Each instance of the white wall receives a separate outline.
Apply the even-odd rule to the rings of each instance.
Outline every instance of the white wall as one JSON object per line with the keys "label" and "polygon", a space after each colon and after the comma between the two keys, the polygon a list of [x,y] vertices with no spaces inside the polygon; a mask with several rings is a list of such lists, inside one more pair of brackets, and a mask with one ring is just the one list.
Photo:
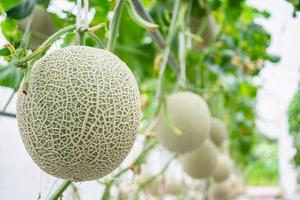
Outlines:
{"label": "white wall", "polygon": [[257,125],[264,134],[272,138],[278,138],[279,144],[279,154],[280,178],[281,184],[286,194],[290,194],[294,192],[296,188],[296,175],[290,162],[294,152],[291,139],[288,134],[287,113],[287,109],[290,101],[298,87],[299,78],[300,56],[300,19],[292,17],[293,8],[284,0],[250,0],[249,3],[259,8],[269,11],[272,15],[270,19],[266,20],[257,20],[272,34],[272,42],[269,52],[282,56],[279,64],[273,64],[267,63],[266,67],[261,73],[260,78],[263,83],[263,86],[259,92],[257,109],[260,119],[257,120]]}

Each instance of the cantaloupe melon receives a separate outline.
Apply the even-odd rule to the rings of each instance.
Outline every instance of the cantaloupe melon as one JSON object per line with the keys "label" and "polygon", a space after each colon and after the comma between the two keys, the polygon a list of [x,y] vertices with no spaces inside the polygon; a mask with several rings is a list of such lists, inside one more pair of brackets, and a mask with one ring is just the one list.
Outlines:
{"label": "cantaloupe melon", "polygon": [[[34,8],[32,15],[31,32],[31,36],[29,46],[33,50],[37,48],[50,36],[55,33],[56,30],[55,25],[53,20],[45,8],[37,4]],[[28,22],[29,24],[30,16],[27,17],[19,21],[19,25],[21,32],[25,32]]]}
{"label": "cantaloupe melon", "polygon": [[[206,103],[203,98],[196,94],[191,92],[178,92],[168,96],[166,100],[166,107],[161,108],[158,119],[158,122],[155,128],[156,136],[159,142],[165,147],[171,151],[179,153],[185,153],[189,151],[193,150],[200,146],[209,136],[209,132],[211,124],[211,117],[209,109]],[[170,123],[172,123],[176,129],[180,130],[180,134],[176,133],[170,126]]]}
{"label": "cantaloupe melon", "polygon": [[214,181],[219,182],[225,181],[230,175],[230,174],[232,170],[232,164],[231,160],[225,155],[221,154],[218,157],[218,163],[216,168],[214,172],[212,178],[213,176]]}
{"label": "cantaloupe melon", "polygon": [[216,118],[212,118],[212,123],[210,133],[210,137],[213,142],[218,146],[221,146],[224,141],[226,140],[227,136],[228,135],[227,130],[224,124],[221,120]]}
{"label": "cantaloupe melon", "polygon": [[180,163],[181,163],[184,170],[187,174],[193,178],[201,179],[202,178],[206,178],[212,175],[215,169],[216,169],[218,159],[218,150],[214,143],[212,142],[208,139],[199,147],[195,150],[182,155],[179,157]]}
{"label": "cantaloupe melon", "polygon": [[19,91],[17,106],[17,118],[22,138],[28,152],[39,167],[49,174],[60,178],[78,181],[98,179],[106,175],[116,168],[128,154],[135,140],[141,114],[140,95],[136,81],[130,69],[115,55],[105,50],[81,46],[72,46],[57,50],[43,57],[34,64],[32,70],[27,91],[27,95]]}

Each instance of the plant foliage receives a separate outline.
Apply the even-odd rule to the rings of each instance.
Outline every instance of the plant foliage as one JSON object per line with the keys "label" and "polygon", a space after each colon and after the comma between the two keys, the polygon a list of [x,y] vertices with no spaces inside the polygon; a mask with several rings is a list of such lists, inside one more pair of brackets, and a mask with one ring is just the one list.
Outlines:
{"label": "plant foliage", "polygon": [[289,132],[292,137],[293,137],[294,145],[296,152],[293,158],[293,163],[294,163],[296,167],[300,167],[300,141],[299,143],[300,135],[300,91],[298,90],[295,94],[289,106],[288,113]]}

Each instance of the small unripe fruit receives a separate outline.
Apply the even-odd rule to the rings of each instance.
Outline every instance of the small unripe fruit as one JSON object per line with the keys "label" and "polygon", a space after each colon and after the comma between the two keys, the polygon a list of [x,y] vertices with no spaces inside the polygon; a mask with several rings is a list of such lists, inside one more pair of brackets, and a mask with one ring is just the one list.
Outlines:
{"label": "small unripe fruit", "polygon": [[225,181],[229,176],[232,170],[232,163],[227,156],[223,155],[219,155],[218,158],[218,163],[216,168],[213,174],[213,177],[214,181],[219,182]]}
{"label": "small unripe fruit", "polygon": [[220,120],[216,118],[212,118],[212,123],[210,133],[211,140],[218,146],[221,146],[222,144],[225,140],[228,134],[225,126],[224,123]]}
{"label": "small unripe fruit", "polygon": [[33,66],[26,95],[19,91],[17,105],[17,119],[23,141],[27,150],[37,165],[47,173],[60,178],[78,181],[94,180],[102,177],[113,171],[125,158],[133,145],[138,127],[141,113],[140,96],[136,81],[130,69],[116,56],[108,51],[89,47],[77,46],[73,46],[57,50],[41,58]]}
{"label": "small unripe fruit", "polygon": [[[191,92],[178,92],[167,96],[166,103],[160,111],[157,124],[155,128],[156,136],[159,142],[165,147],[171,151],[179,153],[185,153],[193,150],[200,146],[209,136],[209,132],[211,124],[211,117],[209,109],[206,103],[203,98],[196,94]],[[171,128],[169,123],[172,123],[180,132],[180,134],[177,133]]]}
{"label": "small unripe fruit", "polygon": [[190,25],[191,31],[195,34],[197,34],[200,28],[204,28],[202,34],[200,35],[203,41],[199,42],[199,43],[196,48],[196,49],[200,51],[209,46],[210,46],[215,39],[217,35],[218,31],[218,28],[215,20],[213,16],[211,15],[206,16],[201,18],[197,17],[191,17],[191,21]]}
{"label": "small unripe fruit", "polygon": [[[45,9],[45,8],[37,4],[34,8],[32,15],[31,30],[31,34],[29,46],[31,49],[35,49],[39,47],[48,37],[55,33],[56,30],[55,25],[53,20],[49,14]],[[19,25],[21,32],[25,32],[27,25],[28,24],[30,20],[30,16],[29,16],[19,21]]]}
{"label": "small unripe fruit", "polygon": [[193,178],[199,178],[197,179],[206,178],[210,176],[211,176],[216,168],[217,164],[218,151],[216,146],[210,140],[206,140],[202,145],[195,150],[182,155],[179,158],[183,168],[185,172]]}

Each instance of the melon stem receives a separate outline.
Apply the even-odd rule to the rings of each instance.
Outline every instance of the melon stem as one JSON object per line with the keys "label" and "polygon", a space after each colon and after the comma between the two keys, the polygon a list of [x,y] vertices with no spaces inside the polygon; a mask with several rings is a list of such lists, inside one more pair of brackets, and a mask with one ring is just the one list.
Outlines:
{"label": "melon stem", "polygon": [[50,200],[55,200],[59,199],[66,189],[70,186],[71,182],[70,180],[65,180],[59,187],[51,196],[49,199]]}

